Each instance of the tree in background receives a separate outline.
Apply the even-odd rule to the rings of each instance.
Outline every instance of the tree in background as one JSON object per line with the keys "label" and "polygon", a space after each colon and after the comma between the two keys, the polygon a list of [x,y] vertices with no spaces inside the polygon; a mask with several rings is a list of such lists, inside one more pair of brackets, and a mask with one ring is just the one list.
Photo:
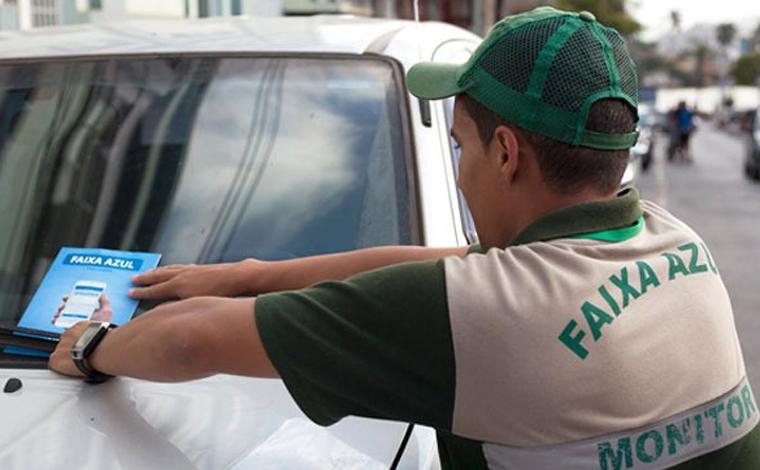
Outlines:
{"label": "tree in background", "polygon": [[[601,23],[616,28],[623,36],[631,36],[643,28],[626,10],[627,0],[419,0],[420,18],[424,20],[435,20],[449,22],[469,29],[476,33],[485,35],[495,22],[504,16],[529,10],[541,5],[552,5],[558,8],[571,11],[591,11]],[[371,0],[377,15],[393,15],[400,18],[410,19],[414,17],[413,12],[414,0]]]}
{"label": "tree in background", "polygon": [[[692,74],[684,72],[676,67],[675,62],[661,55],[657,50],[657,44],[654,42],[646,42],[637,37],[632,37],[627,39],[627,45],[632,57],[635,61],[640,79],[640,85],[644,87],[661,86],[668,84],[662,82],[662,77],[667,76],[671,80],[680,83],[684,83],[690,78]],[[650,81],[650,77],[654,77],[654,82]]]}
{"label": "tree in background", "polygon": [[736,36],[737,32],[736,26],[731,23],[723,23],[718,25],[716,33],[718,42],[722,46],[724,50],[731,44],[732,44]]}
{"label": "tree in background", "polygon": [[721,89],[721,100],[729,109],[731,106],[728,101],[728,97],[726,93],[727,78],[730,70],[728,63],[729,62],[727,47],[732,44],[736,36],[737,30],[735,25],[731,23],[723,23],[718,25],[716,32],[717,39],[722,48],[722,64],[720,68],[721,81],[720,85]]}
{"label": "tree in background", "polygon": [[676,32],[680,32],[682,23],[680,11],[676,10],[672,10],[670,13],[671,24],[674,31]]}
{"label": "tree in background", "polygon": [[628,14],[625,0],[558,0],[556,3],[558,8],[565,10],[576,11],[588,11],[594,14],[599,22],[605,25],[616,29],[624,36],[629,36],[641,30],[642,26],[638,21]]}
{"label": "tree in background", "polygon": [[691,53],[695,59],[695,85],[698,87],[703,87],[707,85],[706,74],[706,67],[708,60],[714,58],[715,52],[708,45],[700,41]]}
{"label": "tree in background", "polygon": [[750,41],[752,50],[759,52],[760,52],[760,22],[756,27],[751,37],[750,36]]}
{"label": "tree in background", "polygon": [[734,65],[732,72],[735,81],[737,85],[746,85],[751,86],[756,84],[756,80],[760,77],[760,52],[755,52],[741,56]]}
{"label": "tree in background", "polygon": [[736,84],[749,86],[760,85],[760,25],[759,23],[749,38],[750,52],[743,55],[736,61],[731,71]]}

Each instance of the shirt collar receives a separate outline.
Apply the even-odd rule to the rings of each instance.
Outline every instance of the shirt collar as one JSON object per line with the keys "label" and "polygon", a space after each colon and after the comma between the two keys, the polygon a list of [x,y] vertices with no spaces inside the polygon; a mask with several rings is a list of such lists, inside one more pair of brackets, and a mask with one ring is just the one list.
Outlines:
{"label": "shirt collar", "polygon": [[637,235],[643,227],[642,210],[640,204],[638,191],[634,188],[626,188],[619,192],[614,198],[577,204],[554,211],[536,220],[519,233],[511,245],[517,245],[539,241],[545,241],[562,238],[582,238],[615,242],[624,241]]}

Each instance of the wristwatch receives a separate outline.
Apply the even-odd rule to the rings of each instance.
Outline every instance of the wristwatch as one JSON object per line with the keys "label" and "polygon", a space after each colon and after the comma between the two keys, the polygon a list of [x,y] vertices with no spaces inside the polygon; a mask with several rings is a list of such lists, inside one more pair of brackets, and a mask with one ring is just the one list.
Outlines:
{"label": "wristwatch", "polygon": [[105,374],[98,371],[89,363],[88,358],[106,335],[109,330],[117,326],[107,322],[91,322],[72,347],[70,353],[73,361],[76,366],[86,377],[86,382],[91,383],[100,383],[105,381],[113,376]]}

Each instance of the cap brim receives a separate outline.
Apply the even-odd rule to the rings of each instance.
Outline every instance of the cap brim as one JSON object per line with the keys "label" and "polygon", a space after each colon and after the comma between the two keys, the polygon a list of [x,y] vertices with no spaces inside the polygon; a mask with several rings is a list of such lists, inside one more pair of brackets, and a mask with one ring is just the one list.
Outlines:
{"label": "cap brim", "polygon": [[457,83],[460,75],[462,66],[454,64],[446,64],[425,62],[414,65],[409,71],[407,75],[407,85],[411,93],[418,98],[430,100],[441,99],[453,96],[461,93],[466,90]]}

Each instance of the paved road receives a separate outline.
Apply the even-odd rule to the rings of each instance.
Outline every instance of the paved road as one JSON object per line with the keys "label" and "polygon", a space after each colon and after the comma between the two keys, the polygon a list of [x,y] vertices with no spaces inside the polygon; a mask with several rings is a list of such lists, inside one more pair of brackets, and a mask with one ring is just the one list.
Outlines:
{"label": "paved road", "polygon": [[749,376],[755,391],[760,391],[760,184],[747,179],[743,174],[744,143],[742,137],[719,131],[707,124],[700,126],[692,141],[693,165],[666,164],[664,148],[666,136],[660,134],[654,165],[647,174],[641,175],[638,185],[643,197],[664,206],[695,229],[707,243],[715,258],[722,277],[730,293]]}

